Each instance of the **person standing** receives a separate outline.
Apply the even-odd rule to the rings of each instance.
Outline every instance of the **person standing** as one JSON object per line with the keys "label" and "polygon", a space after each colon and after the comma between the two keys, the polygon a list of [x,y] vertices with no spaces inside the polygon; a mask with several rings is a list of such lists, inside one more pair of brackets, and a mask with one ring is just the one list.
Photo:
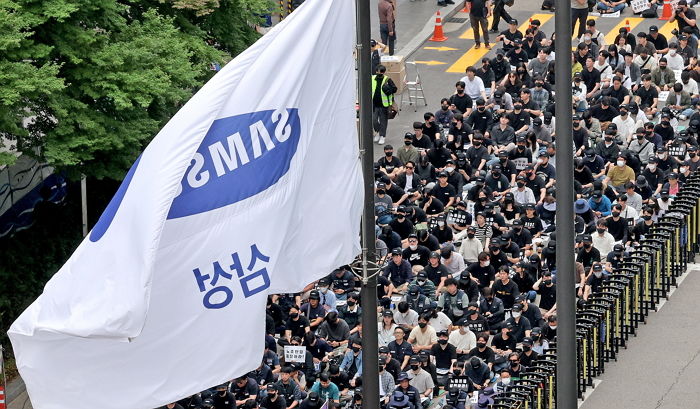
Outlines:
{"label": "person standing", "polygon": [[389,46],[389,55],[394,55],[394,46],[396,37],[395,28],[395,8],[393,4],[390,0],[380,0],[378,4],[378,8],[380,28],[381,42]]}
{"label": "person standing", "polygon": [[586,21],[588,14],[588,0],[571,0],[572,29],[572,36],[573,34],[577,19],[579,23],[578,28],[578,33],[575,37],[579,38],[583,35],[586,29]]}
{"label": "person standing", "polygon": [[377,68],[376,74],[372,78],[373,121],[373,127],[375,134],[374,140],[380,144],[384,144],[388,122],[388,110],[393,102],[393,95],[396,91],[397,87],[389,77],[385,75],[386,71],[386,67],[380,64]]}
{"label": "person standing", "polygon": [[489,39],[487,18],[491,16],[491,4],[490,0],[466,0],[472,4],[469,13],[470,23],[474,31],[475,44],[475,48],[480,48],[481,43],[480,29],[483,33],[486,50],[491,48]]}
{"label": "person standing", "polygon": [[513,0],[495,0],[493,10],[493,20],[492,25],[491,32],[495,33],[499,33],[498,27],[501,17],[507,22],[511,21],[513,19],[505,9],[505,6],[508,5],[509,7],[513,5]]}

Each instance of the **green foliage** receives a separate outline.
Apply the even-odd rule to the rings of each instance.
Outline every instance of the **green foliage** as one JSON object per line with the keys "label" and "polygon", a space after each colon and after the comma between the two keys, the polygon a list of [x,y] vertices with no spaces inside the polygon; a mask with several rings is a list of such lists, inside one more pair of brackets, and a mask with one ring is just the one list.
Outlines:
{"label": "green foliage", "polygon": [[[120,178],[136,157],[167,121],[213,73],[209,69],[211,62],[224,63],[259,38],[254,26],[270,8],[270,0],[145,0],[141,1],[101,0],[0,0],[0,78],[4,85],[0,91],[0,135],[10,142],[10,149],[36,156],[59,169],[100,178]],[[14,155],[0,155],[0,165],[13,161]],[[30,125],[22,126],[29,119]]]}

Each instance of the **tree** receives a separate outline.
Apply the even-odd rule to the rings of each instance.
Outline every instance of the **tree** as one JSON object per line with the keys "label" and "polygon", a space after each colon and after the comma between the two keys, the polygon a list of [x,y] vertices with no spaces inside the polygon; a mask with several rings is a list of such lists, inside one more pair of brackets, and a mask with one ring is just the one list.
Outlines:
{"label": "tree", "polygon": [[[222,63],[258,38],[252,26],[269,7],[268,0],[176,0],[172,3],[157,1],[119,2],[115,0],[90,0],[18,1],[0,0],[3,32],[0,36],[0,50],[13,49],[6,59],[0,55],[0,68],[9,64],[11,69],[0,71],[11,73],[14,86],[4,88],[0,95],[5,106],[0,109],[0,129],[6,137],[14,141],[17,151],[36,156],[60,169],[79,172],[98,178],[120,178],[149,141],[170,118],[213,73],[209,68],[212,62]],[[28,118],[34,120],[25,129],[20,125]]]}

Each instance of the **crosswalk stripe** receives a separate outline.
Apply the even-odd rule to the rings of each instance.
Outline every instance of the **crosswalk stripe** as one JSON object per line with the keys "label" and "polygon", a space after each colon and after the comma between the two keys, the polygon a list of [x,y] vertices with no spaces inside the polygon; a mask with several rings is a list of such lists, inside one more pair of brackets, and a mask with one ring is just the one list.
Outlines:
{"label": "crosswalk stripe", "polygon": [[[471,27],[465,31],[459,38],[462,39],[475,39],[473,27],[469,26]],[[488,16],[487,22],[488,20],[487,30],[490,29],[493,20],[493,16],[489,17]],[[483,32],[482,34],[481,32],[482,36],[483,38]]]}
{"label": "crosswalk stripe", "polygon": [[[579,38],[575,35],[578,33],[578,27],[577,21],[575,22],[574,23],[574,28],[572,38]],[[597,20],[599,17],[600,16],[590,15],[586,18],[586,22],[588,20]]]}
{"label": "crosswalk stripe", "polygon": [[619,29],[626,26],[629,20],[630,30],[632,30],[643,21],[646,19],[642,18],[621,18],[619,23],[613,28],[605,35],[605,41],[607,45],[613,44],[616,37],[619,33]]}
{"label": "crosswalk stripe", "polygon": [[451,66],[445,72],[454,73],[460,73],[464,74],[467,67],[472,66],[479,62],[481,58],[485,56],[490,50],[486,49],[482,46],[481,48],[477,49],[473,47],[470,49],[463,55]]}
{"label": "crosswalk stripe", "polygon": [[669,43],[670,43],[671,38],[673,37],[672,30],[677,29],[678,25],[676,21],[668,21],[660,27],[659,28],[659,34],[663,34],[666,38]]}

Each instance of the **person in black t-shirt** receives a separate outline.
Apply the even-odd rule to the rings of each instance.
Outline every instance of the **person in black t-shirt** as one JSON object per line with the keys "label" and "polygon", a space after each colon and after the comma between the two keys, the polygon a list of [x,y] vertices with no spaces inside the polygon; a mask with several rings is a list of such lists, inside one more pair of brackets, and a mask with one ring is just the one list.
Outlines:
{"label": "person in black t-shirt", "polygon": [[445,207],[453,206],[456,200],[457,193],[454,187],[448,183],[448,178],[449,176],[447,172],[441,171],[438,175],[438,183],[431,189],[431,194],[441,201]]}
{"label": "person in black t-shirt", "polygon": [[470,358],[475,356],[486,362],[490,369],[492,370],[495,359],[495,354],[492,348],[486,345],[489,337],[488,333],[478,333],[477,338],[476,347],[469,351]]}
{"label": "person in black t-shirt", "polygon": [[492,288],[496,296],[502,300],[506,309],[509,309],[514,305],[515,299],[520,293],[519,289],[516,283],[510,280],[509,272],[507,267],[504,266],[499,269],[498,276],[498,280],[494,282]]}
{"label": "person in black t-shirt", "polygon": [[261,407],[268,409],[286,409],[287,405],[284,396],[280,395],[277,386],[273,383],[267,384],[267,394],[261,402]]}
{"label": "person in black t-shirt", "polygon": [[553,283],[552,279],[551,272],[547,271],[542,273],[542,277],[531,287],[541,296],[539,306],[545,320],[556,311],[556,284]]}
{"label": "person in black t-shirt", "polygon": [[304,316],[300,314],[300,308],[294,304],[290,309],[288,314],[289,318],[286,323],[285,339],[287,337],[287,341],[291,341],[291,338],[295,336],[303,337],[306,332],[310,331],[310,323],[308,319]]}
{"label": "person in black t-shirt", "polygon": [[458,81],[455,85],[456,89],[456,93],[449,97],[449,102],[450,104],[455,106],[456,109],[466,117],[470,115],[473,106],[473,102],[470,96],[464,91],[466,84],[462,81]]}

